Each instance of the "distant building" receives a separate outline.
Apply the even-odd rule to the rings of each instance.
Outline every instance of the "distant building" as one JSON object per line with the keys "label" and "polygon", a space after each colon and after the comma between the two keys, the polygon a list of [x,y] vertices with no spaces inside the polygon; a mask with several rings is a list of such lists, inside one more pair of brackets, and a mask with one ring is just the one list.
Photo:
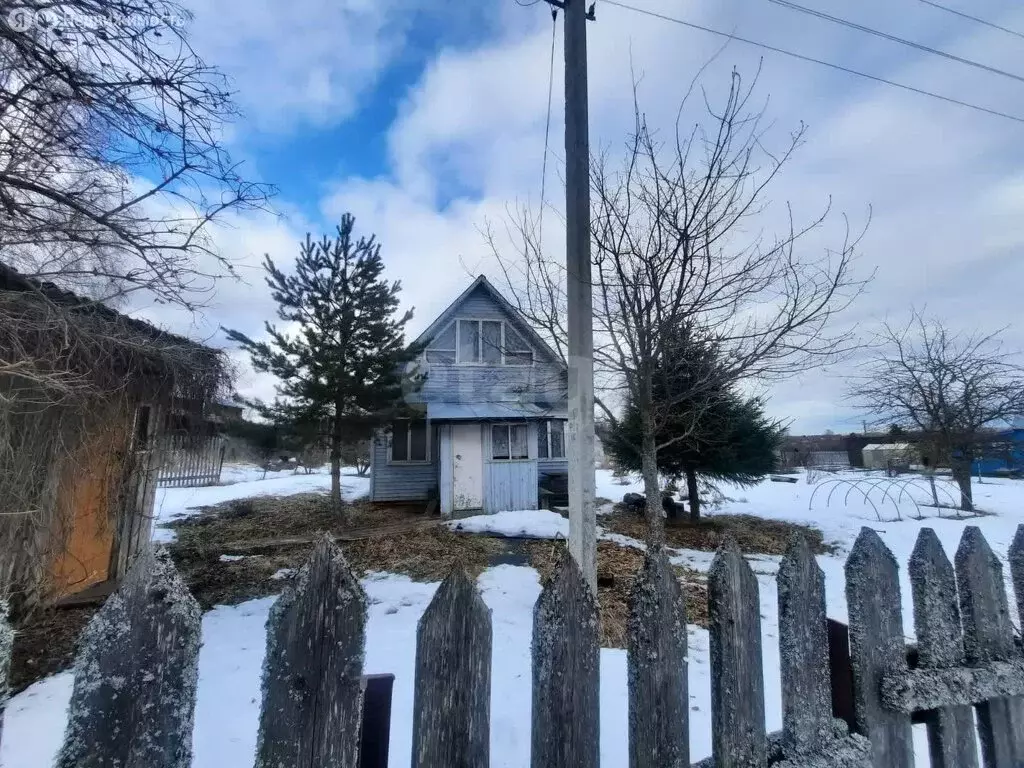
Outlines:
{"label": "distant building", "polygon": [[864,446],[861,451],[864,469],[886,469],[894,465],[907,465],[919,463],[918,451],[912,443],[872,443]]}

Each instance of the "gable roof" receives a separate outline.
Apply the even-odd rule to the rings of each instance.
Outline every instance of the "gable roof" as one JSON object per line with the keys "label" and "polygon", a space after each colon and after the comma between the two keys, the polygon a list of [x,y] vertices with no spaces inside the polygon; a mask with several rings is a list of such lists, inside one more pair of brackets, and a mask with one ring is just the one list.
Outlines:
{"label": "gable roof", "polygon": [[525,333],[534,345],[544,351],[558,366],[565,367],[560,357],[526,319],[519,310],[504,297],[482,273],[416,338],[413,344],[425,344],[454,318],[461,306],[477,287],[482,287],[500,307],[504,311],[519,325],[519,329]]}

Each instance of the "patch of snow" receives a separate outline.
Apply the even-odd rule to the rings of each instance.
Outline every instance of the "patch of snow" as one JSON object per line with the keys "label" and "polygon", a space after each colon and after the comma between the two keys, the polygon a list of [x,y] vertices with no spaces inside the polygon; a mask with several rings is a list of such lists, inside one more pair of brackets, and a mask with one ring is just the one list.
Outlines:
{"label": "patch of snow", "polygon": [[617,533],[605,532],[598,526],[598,539],[603,540],[610,541],[621,546],[633,548],[646,552],[646,544],[634,538]]}
{"label": "patch of snow", "polygon": [[547,539],[568,539],[569,521],[557,513],[546,510],[523,510],[521,511],[504,511],[491,514],[479,515],[451,521],[447,524],[453,531],[513,537]]}
{"label": "patch of snow", "polygon": [[600,470],[596,471],[596,497],[607,499],[614,503],[620,503],[625,493],[644,493],[644,480],[638,475],[627,475],[622,478],[615,478],[611,470]]}
{"label": "patch of snow", "polygon": [[234,562],[246,559],[247,556],[243,555],[237,555],[221,554],[219,557],[219,562]]}
{"label": "patch of snow", "polygon": [[281,568],[274,572],[269,578],[273,580],[284,580],[292,578],[298,570],[294,568]]}

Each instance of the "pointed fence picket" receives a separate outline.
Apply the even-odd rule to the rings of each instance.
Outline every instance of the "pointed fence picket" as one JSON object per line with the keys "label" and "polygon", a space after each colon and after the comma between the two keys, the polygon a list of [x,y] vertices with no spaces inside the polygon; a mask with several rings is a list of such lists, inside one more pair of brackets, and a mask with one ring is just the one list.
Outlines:
{"label": "pointed fence picket", "polygon": [[[909,562],[917,640],[916,665],[908,662],[896,561],[875,532],[865,527],[847,559],[846,581],[857,726],[854,733],[832,715],[830,681],[835,678],[826,631],[825,578],[805,540],[793,539],[777,575],[783,719],[782,732],[766,734],[758,580],[733,541],[724,543],[708,575],[714,756],[698,763],[699,768],[889,768],[915,765],[910,738],[911,714],[927,722],[932,766],[976,768],[979,743],[985,768],[1018,768],[1024,755],[1024,656],[1014,638],[1001,564],[977,528],[966,528],[953,566],[933,531],[923,528]],[[154,550],[141,557],[83,634],[64,744],[56,763],[59,768],[190,768],[201,614],[164,551]],[[260,768],[362,768],[363,669],[367,598],[336,546],[325,538],[270,612],[256,763]],[[440,586],[418,627],[412,719],[414,768],[484,768],[490,764],[491,618],[473,580],[457,569]],[[532,768],[600,765],[598,607],[576,564],[566,555],[561,559],[535,606],[533,646]],[[689,715],[685,589],[661,551],[648,552],[631,592],[628,630],[629,768],[689,767]],[[1008,553],[1013,582],[1024,587],[1024,525]],[[12,636],[0,609],[0,680],[6,680]],[[0,685],[0,719],[7,691]]]}
{"label": "pointed fence picket", "polygon": [[489,723],[492,631],[490,613],[472,582],[463,570],[459,569],[447,576],[418,624],[413,731],[413,768],[450,765],[460,768],[488,768],[490,757],[490,730]]}

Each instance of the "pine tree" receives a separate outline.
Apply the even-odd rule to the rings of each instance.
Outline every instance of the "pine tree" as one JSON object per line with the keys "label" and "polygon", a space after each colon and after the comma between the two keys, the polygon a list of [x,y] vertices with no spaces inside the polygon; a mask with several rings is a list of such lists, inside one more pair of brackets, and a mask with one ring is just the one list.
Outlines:
{"label": "pine tree", "polygon": [[[745,398],[729,386],[695,389],[693,397],[682,400],[674,399],[655,440],[664,445],[657,453],[658,473],[671,478],[686,478],[691,522],[699,521],[701,513],[698,478],[728,481],[741,486],[754,484],[775,468],[775,452],[785,432],[781,423],[769,419],[764,412],[764,402],[759,398]],[[629,402],[616,429],[606,424],[601,435],[607,451],[621,467],[634,471],[641,470],[641,458],[637,448],[643,428],[640,411],[635,403]],[[660,388],[674,384],[661,382],[655,388],[655,403],[659,408]],[[692,366],[692,374],[706,378],[706,372],[699,370],[701,363]],[[687,386],[682,382],[675,382],[676,387]]]}
{"label": "pine tree", "polygon": [[261,407],[264,416],[296,425],[316,425],[330,444],[332,506],[341,511],[340,469],[343,444],[365,438],[401,411],[404,393],[419,386],[420,377],[405,371],[420,350],[404,345],[404,328],[413,315],[411,309],[398,317],[400,282],[387,282],[383,276],[384,266],[375,236],[354,238],[355,218],[345,213],[333,239],[325,236],[317,243],[307,234],[296,262],[294,275],[284,274],[267,254],[264,264],[267,283],[278,306],[277,317],[295,329],[292,333],[266,322],[267,342],[254,340],[239,331],[227,330],[228,337],[250,353],[255,370],[273,373],[279,380],[275,402]]}

